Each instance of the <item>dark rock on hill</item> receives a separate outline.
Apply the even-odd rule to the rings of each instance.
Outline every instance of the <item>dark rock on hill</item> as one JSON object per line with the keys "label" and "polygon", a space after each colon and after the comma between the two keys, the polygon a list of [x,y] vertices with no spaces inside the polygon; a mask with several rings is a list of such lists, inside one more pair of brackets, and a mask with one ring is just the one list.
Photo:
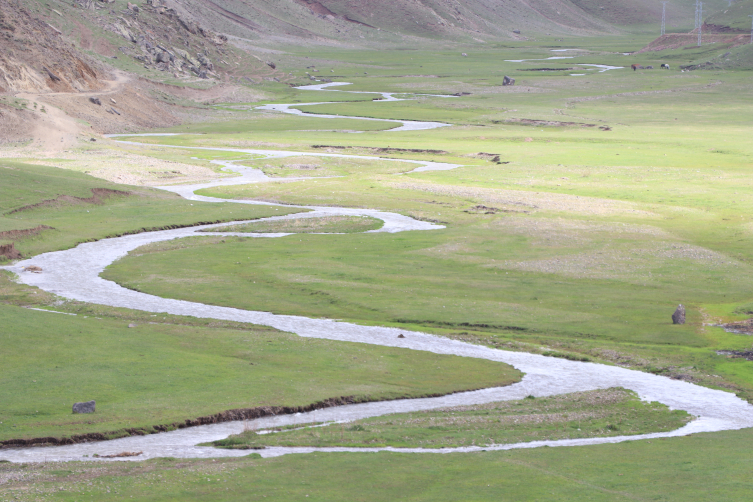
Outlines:
{"label": "dark rock on hill", "polygon": [[686,315],[685,308],[681,303],[675,311],[672,316],[673,324],[680,325],[685,324],[686,319]]}
{"label": "dark rock on hill", "polygon": [[92,401],[75,403],[72,408],[72,412],[75,414],[88,414],[95,413],[96,409],[96,403],[93,399]]}

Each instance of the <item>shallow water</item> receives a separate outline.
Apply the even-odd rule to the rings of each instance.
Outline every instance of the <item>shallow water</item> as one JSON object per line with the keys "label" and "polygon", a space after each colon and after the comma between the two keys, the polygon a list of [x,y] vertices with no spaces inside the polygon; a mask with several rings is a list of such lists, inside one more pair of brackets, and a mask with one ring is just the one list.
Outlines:
{"label": "shallow water", "polygon": [[[431,453],[595,444],[753,427],[753,406],[729,393],[655,375],[614,366],[571,361],[532,354],[499,350],[422,333],[397,329],[251,311],[162,298],[126,289],[99,276],[105,267],[135,249],[146,244],[196,235],[241,235],[263,238],[284,238],[287,234],[234,234],[220,232],[223,227],[234,223],[144,233],[82,244],[72,249],[44,254],[3,268],[17,273],[21,282],[75,300],[152,312],[246,322],[269,326],[306,337],[363,343],[498,361],[512,365],[526,374],[523,380],[512,386],[460,393],[442,397],[350,405],[294,415],[268,417],[248,422],[254,428],[324,421],[347,421],[392,413],[416,411],[448,406],[467,405],[522,398],[531,394],[537,397],[622,386],[635,391],[642,399],[661,402],[673,409],[685,410],[699,418],[677,431],[636,436],[549,441],[466,448],[422,449],[400,449],[396,451]],[[146,436],[131,437],[105,442],[63,446],[0,450],[0,459],[21,462],[80,460],[95,454],[103,455],[142,450],[142,456],[117,459],[133,461],[156,457],[216,457],[249,455],[249,451],[197,447],[198,443],[217,440],[242,431],[244,423],[230,422]],[[444,227],[398,214],[367,209],[306,206],[294,206],[313,210],[307,214],[276,217],[268,219],[286,219],[335,215],[370,216],[384,221],[384,226],[376,232],[430,231]],[[240,171],[241,176],[197,185],[160,187],[196,201],[275,205],[257,201],[219,199],[195,195],[195,190],[212,186],[243,184],[268,180],[259,170],[226,164],[228,168]],[[258,452],[267,457],[316,451],[366,451],[397,450],[392,448],[289,448],[273,447]],[[300,152],[214,148],[202,147],[198,149],[280,156],[308,155],[374,159],[370,157]],[[22,266],[36,265],[44,270],[39,274],[22,272]],[[406,161],[423,165],[424,171],[441,164],[418,161]],[[214,229],[210,234],[196,231]]]}
{"label": "shallow water", "polygon": [[[598,68],[600,73],[612,70],[624,69],[625,67],[596,64],[576,63],[580,66],[588,66]],[[556,56],[540,59],[532,59],[510,60],[506,60],[506,62],[516,62],[539,61],[554,60],[569,59],[573,59],[579,56]]]}

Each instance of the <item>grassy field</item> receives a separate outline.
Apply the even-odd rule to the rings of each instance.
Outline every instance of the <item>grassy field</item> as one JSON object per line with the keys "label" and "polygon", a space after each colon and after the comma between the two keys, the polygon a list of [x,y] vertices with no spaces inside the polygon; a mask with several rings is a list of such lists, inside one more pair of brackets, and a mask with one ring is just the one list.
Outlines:
{"label": "grassy field", "polygon": [[257,233],[330,233],[347,234],[364,232],[381,228],[384,223],[380,220],[369,217],[341,216],[329,216],[317,218],[302,218],[287,220],[268,221],[235,225],[223,227],[222,232]]}
{"label": "grassy field", "polygon": [[621,389],[608,389],[537,399],[532,397],[521,400],[449,408],[411,413],[389,415],[356,421],[346,424],[320,425],[306,427],[294,426],[271,433],[267,430],[250,431],[213,443],[219,447],[237,449],[271,446],[360,447],[388,446],[402,448],[435,448],[469,446],[485,446],[543,440],[571,439],[628,435],[675,430],[686,424],[691,418],[687,413],[679,410],[671,411],[665,406],[641,401],[634,393]]}
{"label": "grassy field", "polygon": [[200,500],[239,501],[244,500],[387,501],[395,500],[432,501],[481,500],[614,501],[629,500],[692,501],[736,501],[749,499],[751,462],[749,451],[753,443],[753,434],[748,430],[606,445],[458,454],[344,453],[319,453],[264,459],[249,457],[236,459],[196,460],[159,459],[145,462],[81,463],[20,465],[0,464],[0,475],[9,481],[0,486],[0,495],[8,500],[123,500]]}
{"label": "grassy field", "polygon": [[[82,174],[58,168],[31,165],[0,160],[0,245],[12,243],[21,255],[28,257],[44,252],[69,248],[83,242],[130,233],[204,223],[254,219],[299,212],[295,209],[227,204],[195,204],[170,193],[153,189],[116,184]],[[7,257],[0,255],[0,260]]]}
{"label": "grassy field", "polygon": [[[219,197],[260,199],[277,202],[379,208],[445,224],[446,230],[393,235],[299,236],[257,243],[191,240],[191,245],[141,256],[136,252],[108,269],[107,276],[125,285],[162,295],[282,313],[325,316],[370,324],[388,324],[523,350],[553,351],[674,376],[753,397],[753,372],[748,363],[717,355],[715,350],[749,348],[750,340],[711,325],[744,317],[736,309],[752,300],[750,175],[753,153],[749,140],[751,86],[745,72],[680,72],[675,65],[709,58],[722,50],[712,47],[624,56],[650,40],[634,39],[585,39],[558,47],[587,49],[570,59],[544,60],[556,53],[545,47],[521,44],[479,49],[469,53],[412,51],[396,54],[337,52],[339,60],[373,65],[368,75],[345,74],[353,90],[387,90],[400,92],[471,93],[459,98],[429,98],[393,103],[356,102],[305,108],[322,112],[413,119],[443,118],[457,126],[428,131],[350,135],[323,131],[274,133],[283,148],[323,152],[317,145],[348,147],[328,150],[336,153],[373,154],[375,148],[391,148],[388,156],[464,164],[459,170],[396,175],[372,170],[366,163],[334,179],[215,188],[200,193]],[[176,145],[220,147],[243,141],[242,133],[165,138]],[[658,64],[669,61],[674,70],[634,72],[628,69],[599,73],[587,64]],[[689,307],[687,326],[673,326],[669,317],[679,302]],[[186,289],[167,282],[168,277],[198,277],[203,282]],[[213,264],[196,268],[196,256],[210,253],[222,258]],[[503,74],[517,78],[516,87],[499,87]],[[569,68],[573,70],[528,71],[543,67]],[[269,141],[272,137],[254,133],[254,141]],[[227,285],[244,294],[228,294]]]}
{"label": "grassy field", "polygon": [[[234,409],[267,406],[305,406],[331,397],[354,396],[355,401],[419,396],[514,383],[521,375],[507,365],[419,352],[302,338],[268,328],[238,323],[221,323],[173,316],[135,315],[100,307],[91,311],[74,305],[52,307],[75,315],[34,311],[10,305],[0,305],[0,322],[3,328],[0,338],[0,403],[0,441],[98,432],[121,436],[124,428],[153,428]],[[28,304],[35,294],[5,282],[2,300]],[[97,400],[97,414],[85,417],[70,414],[73,402]]]}
{"label": "grassy field", "polygon": [[[365,160],[355,160],[344,158],[326,158],[314,156],[300,156],[281,159],[267,159],[256,161],[246,161],[239,164],[260,169],[267,175],[276,178],[299,177],[313,178],[320,177],[335,177],[360,174],[366,169],[373,174],[397,174],[412,170],[417,166],[409,163],[380,160],[369,161]],[[359,155],[379,155],[378,152],[359,149]],[[329,148],[316,148],[316,150],[329,152],[334,151]],[[351,149],[341,151],[349,155]]]}

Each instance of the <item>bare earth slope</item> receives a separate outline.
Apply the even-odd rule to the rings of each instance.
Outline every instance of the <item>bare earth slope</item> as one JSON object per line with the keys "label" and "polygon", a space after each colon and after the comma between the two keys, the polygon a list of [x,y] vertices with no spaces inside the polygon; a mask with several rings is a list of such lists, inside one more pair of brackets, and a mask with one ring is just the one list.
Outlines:
{"label": "bare earth slope", "polygon": [[84,55],[63,39],[61,32],[54,26],[32,15],[20,0],[3,0],[0,4],[0,82],[0,92],[15,91],[76,91],[95,90],[101,88],[100,79],[108,77],[108,71],[94,60]]}
{"label": "bare earth slope", "polygon": [[[400,43],[416,39],[467,41],[497,39],[516,39],[535,33],[583,35],[618,31],[600,9],[580,6],[586,0],[463,0],[280,0],[273,2],[257,0],[166,0],[178,4],[195,19],[201,19],[213,29],[240,37],[287,42],[304,39],[309,43],[363,43],[363,39],[390,44]],[[650,18],[655,18],[655,7],[640,0],[634,0],[635,7],[629,9],[632,22],[646,22]],[[618,16],[618,21],[623,23],[625,16]]]}

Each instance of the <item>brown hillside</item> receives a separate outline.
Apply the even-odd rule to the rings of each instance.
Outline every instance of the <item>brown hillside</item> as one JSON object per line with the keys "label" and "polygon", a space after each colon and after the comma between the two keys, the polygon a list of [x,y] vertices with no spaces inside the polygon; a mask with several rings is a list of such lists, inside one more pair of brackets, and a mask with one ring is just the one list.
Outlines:
{"label": "brown hillside", "polygon": [[289,43],[363,45],[367,43],[397,44],[417,39],[458,41],[520,38],[513,30],[519,30],[523,36],[550,32],[560,34],[589,34],[615,32],[615,28],[608,23],[585,11],[569,0],[279,0],[272,2],[263,0],[186,0],[179,3],[181,8],[194,19],[200,19],[213,30],[248,39]]}
{"label": "brown hillside", "polygon": [[20,91],[41,92],[47,91],[66,92],[95,90],[101,87],[100,80],[109,76],[108,72],[101,64],[77,51],[72,45],[65,41],[60,31],[51,24],[33,16],[20,0],[2,0],[0,12],[0,92],[16,92]]}

